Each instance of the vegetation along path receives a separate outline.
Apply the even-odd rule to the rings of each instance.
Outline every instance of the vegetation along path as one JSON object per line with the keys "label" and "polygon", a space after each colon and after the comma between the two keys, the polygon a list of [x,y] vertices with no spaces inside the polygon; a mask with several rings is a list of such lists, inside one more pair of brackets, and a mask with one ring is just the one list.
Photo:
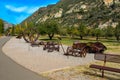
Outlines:
{"label": "vegetation along path", "polygon": [[9,37],[3,37],[5,38],[0,38],[0,80],[48,80],[46,79],[45,78],[30,71],[22,67],[13,61],[5,55],[4,54],[2,51],[2,46],[11,38]]}

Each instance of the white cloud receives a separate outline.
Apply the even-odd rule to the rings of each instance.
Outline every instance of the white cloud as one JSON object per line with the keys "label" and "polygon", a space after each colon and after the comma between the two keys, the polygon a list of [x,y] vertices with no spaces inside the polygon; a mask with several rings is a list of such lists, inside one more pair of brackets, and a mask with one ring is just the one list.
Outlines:
{"label": "white cloud", "polygon": [[17,7],[10,5],[5,5],[6,8],[14,12],[22,13],[20,12],[22,12],[30,14],[34,12],[38,9],[39,9],[40,6],[34,6],[30,7],[26,6]]}
{"label": "white cloud", "polygon": [[25,7],[15,7],[10,5],[6,5],[5,7],[10,10],[16,12],[23,12],[28,8],[24,6]]}

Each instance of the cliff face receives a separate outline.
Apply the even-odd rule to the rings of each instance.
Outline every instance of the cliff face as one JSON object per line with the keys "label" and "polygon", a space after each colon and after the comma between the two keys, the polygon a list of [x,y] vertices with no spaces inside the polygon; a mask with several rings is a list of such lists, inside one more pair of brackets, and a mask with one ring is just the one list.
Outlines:
{"label": "cliff face", "polygon": [[35,23],[36,24],[43,22],[45,22],[47,20],[53,19],[57,21],[64,26],[77,26],[82,22],[83,22],[89,26],[91,26],[91,27],[96,25],[96,24],[100,26],[101,27],[107,26],[109,25],[116,26],[117,23],[120,22],[120,0],[60,0],[57,4],[53,5],[50,5],[46,7],[41,8],[32,15],[22,22],[23,24],[25,21],[29,22],[31,21]]}

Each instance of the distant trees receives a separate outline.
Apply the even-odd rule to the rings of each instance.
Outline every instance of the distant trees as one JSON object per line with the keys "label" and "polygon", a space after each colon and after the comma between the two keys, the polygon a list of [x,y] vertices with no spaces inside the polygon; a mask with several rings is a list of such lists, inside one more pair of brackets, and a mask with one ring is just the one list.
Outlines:
{"label": "distant trees", "polygon": [[101,29],[97,28],[95,28],[93,32],[96,37],[97,42],[98,40],[101,35]]}
{"label": "distant trees", "polygon": [[13,27],[8,27],[5,31],[5,35],[10,36],[10,35],[14,36],[15,34],[15,26],[11,26]]}
{"label": "distant trees", "polygon": [[[65,36],[69,35],[67,33],[67,28],[65,27],[59,27],[59,35]],[[59,24],[59,26],[60,26],[60,25]]]}
{"label": "distant trees", "polygon": [[[103,28],[99,28],[98,25],[97,25],[93,27],[89,27],[85,25],[87,24],[81,23],[80,22],[79,26],[70,26],[64,27],[66,26],[59,27],[60,25],[54,20],[48,20],[45,22],[41,23],[34,25],[36,24],[30,23],[26,25],[29,26],[35,27],[39,30],[39,34],[43,35],[46,34],[47,34],[50,40],[53,39],[53,38],[55,34],[59,34],[65,36],[69,35],[69,36],[73,38],[74,37],[80,37],[81,41],[83,38],[83,37],[90,36],[96,37],[97,42],[100,38],[101,37],[107,38],[110,37],[115,37],[118,42],[120,39],[120,22],[115,28],[111,26],[110,26]],[[16,33],[18,33],[19,34],[22,28],[21,29],[20,25],[16,25],[15,32]]]}
{"label": "distant trees", "polygon": [[4,25],[3,20],[0,19],[0,34],[3,34],[4,32]]}
{"label": "distant trees", "polygon": [[73,38],[74,36],[78,36],[79,32],[78,33],[78,28],[73,26],[69,26],[71,27],[67,27],[67,34],[71,35],[69,36]]}
{"label": "distant trees", "polygon": [[74,34],[76,36],[80,35],[79,34],[78,28],[73,26],[72,29],[72,35],[74,38]]}
{"label": "distant trees", "polygon": [[114,31],[115,36],[117,41],[119,41],[120,39],[120,22],[116,27]]}
{"label": "distant trees", "polygon": [[71,38],[72,36],[72,27],[67,26],[67,35],[68,33]]}
{"label": "distant trees", "polygon": [[112,26],[108,26],[105,30],[105,35],[106,37],[110,37],[114,36],[114,28]]}
{"label": "distant trees", "polygon": [[12,25],[14,26],[8,27],[5,31],[5,35],[9,35],[13,36],[18,35],[22,33],[22,27],[18,24],[16,25]]}
{"label": "distant trees", "polygon": [[81,23],[78,28],[78,33],[80,37],[81,41],[82,40],[84,36],[85,36],[87,32],[87,28],[85,24],[83,23]]}
{"label": "distant trees", "polygon": [[17,24],[14,28],[11,29],[14,29],[14,34],[20,35],[22,32],[23,31],[21,25]]}

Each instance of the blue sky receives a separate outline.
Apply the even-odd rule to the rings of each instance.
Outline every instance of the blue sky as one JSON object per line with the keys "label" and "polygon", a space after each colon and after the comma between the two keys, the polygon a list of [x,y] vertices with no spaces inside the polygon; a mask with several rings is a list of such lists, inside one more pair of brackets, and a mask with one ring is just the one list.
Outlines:
{"label": "blue sky", "polygon": [[18,24],[33,13],[34,12],[41,7],[42,7],[46,6],[50,4],[54,4],[58,2],[60,0],[0,0],[0,18],[10,23],[17,24]]}

